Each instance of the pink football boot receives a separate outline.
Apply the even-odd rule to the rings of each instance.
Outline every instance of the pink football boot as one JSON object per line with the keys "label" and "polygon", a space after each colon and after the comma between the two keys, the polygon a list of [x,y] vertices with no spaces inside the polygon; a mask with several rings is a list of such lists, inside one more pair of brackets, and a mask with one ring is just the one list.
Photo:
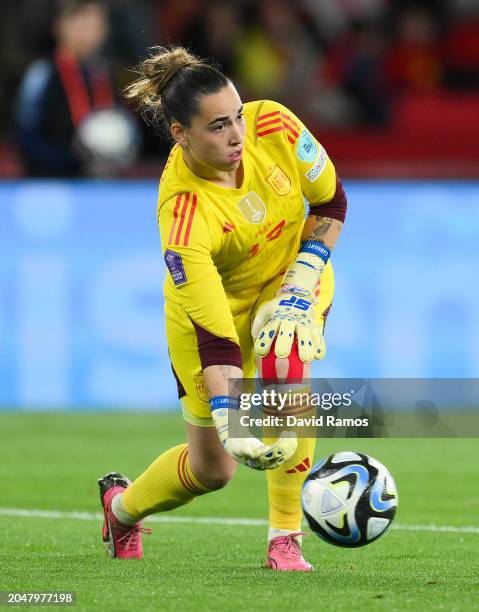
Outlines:
{"label": "pink football boot", "polygon": [[300,544],[296,538],[302,535],[310,535],[302,532],[297,532],[284,536],[280,536],[276,537],[269,542],[267,557],[265,567],[280,571],[314,571],[313,566],[304,559],[301,553],[301,548]]}
{"label": "pink football boot", "polygon": [[110,473],[98,480],[100,491],[100,498],[102,503],[104,514],[104,522],[102,530],[102,534],[103,540],[106,544],[107,554],[113,558],[128,559],[140,559],[143,555],[141,536],[142,533],[151,533],[151,529],[143,528],[141,521],[132,526],[125,525],[118,520],[114,515],[111,508],[111,503],[113,498],[116,494],[124,491],[131,483],[126,477],[118,473]]}

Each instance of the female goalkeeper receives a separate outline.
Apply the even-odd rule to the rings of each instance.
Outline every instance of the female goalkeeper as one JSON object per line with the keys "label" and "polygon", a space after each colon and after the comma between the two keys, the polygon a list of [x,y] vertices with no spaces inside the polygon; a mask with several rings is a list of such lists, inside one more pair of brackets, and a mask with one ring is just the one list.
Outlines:
{"label": "female goalkeeper", "polygon": [[[297,117],[280,103],[264,100],[243,104],[232,82],[214,66],[179,47],[169,49],[153,48],[149,57],[139,65],[139,77],[127,90],[127,96],[138,103],[140,110],[149,115],[155,127],[165,127],[175,142],[161,178],[158,205],[158,219],[164,256],[168,271],[164,289],[167,343],[186,425],[187,442],[163,452],[133,483],[118,473],[109,474],[99,481],[105,519],[102,536],[112,557],[141,558],[141,518],[186,504],[195,497],[223,487],[232,479],[239,462],[255,469],[267,469],[270,523],[266,566],[278,570],[312,570],[301,554],[301,487],[313,457],[315,440],[282,438],[272,444],[228,436],[228,413],[237,409],[238,400],[228,387],[229,379],[254,378],[256,366],[264,376],[275,369],[276,358],[289,359],[289,376],[307,377],[311,360],[324,358],[323,322],[332,299],[333,279],[329,258],[343,224],[346,208],[345,194],[327,153]],[[310,203],[306,218],[304,200]]]}

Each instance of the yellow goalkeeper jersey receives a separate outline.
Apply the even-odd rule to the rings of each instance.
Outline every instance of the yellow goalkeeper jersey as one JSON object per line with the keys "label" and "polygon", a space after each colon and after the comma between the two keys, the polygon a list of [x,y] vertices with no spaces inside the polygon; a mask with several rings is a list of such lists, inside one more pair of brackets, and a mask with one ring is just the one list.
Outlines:
{"label": "yellow goalkeeper jersey", "polygon": [[244,104],[246,130],[242,161],[245,174],[240,188],[225,188],[196,176],[184,162],[181,148],[177,144],[173,147],[161,177],[158,205],[158,219],[165,262],[169,271],[165,283],[165,299],[179,303],[193,321],[215,335],[238,342],[233,317],[241,302],[241,296],[259,292],[265,284],[284,272],[297,253],[305,217],[304,197],[313,205],[328,202],[334,195],[336,187],[335,169],[324,149],[296,116],[279,103],[263,100]]}

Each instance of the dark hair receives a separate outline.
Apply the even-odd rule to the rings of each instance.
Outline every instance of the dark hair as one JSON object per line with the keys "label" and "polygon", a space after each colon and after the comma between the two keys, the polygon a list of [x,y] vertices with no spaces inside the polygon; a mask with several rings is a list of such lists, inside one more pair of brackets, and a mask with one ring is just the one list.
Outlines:
{"label": "dark hair", "polygon": [[181,46],[167,47],[152,47],[148,58],[142,61],[136,68],[139,77],[125,89],[125,96],[137,102],[139,110],[144,117],[156,128],[164,127],[168,129],[171,124],[176,121],[187,127],[191,125],[191,118],[199,112],[201,96],[216,93],[228,84],[229,80],[217,66],[200,58]]}

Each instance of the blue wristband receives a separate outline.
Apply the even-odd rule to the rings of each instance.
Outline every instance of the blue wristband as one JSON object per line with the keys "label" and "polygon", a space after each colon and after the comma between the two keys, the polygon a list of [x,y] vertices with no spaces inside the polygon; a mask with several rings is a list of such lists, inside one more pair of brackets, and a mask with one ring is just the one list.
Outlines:
{"label": "blue wristband", "polygon": [[300,248],[299,253],[310,253],[315,255],[321,258],[326,265],[330,257],[331,252],[329,248],[322,243],[315,241],[311,240],[307,240],[302,243]]}
{"label": "blue wristband", "polygon": [[229,396],[216,396],[209,399],[210,406],[212,411],[222,408],[223,409],[233,409],[238,410],[239,406],[239,401],[237,397]]}

